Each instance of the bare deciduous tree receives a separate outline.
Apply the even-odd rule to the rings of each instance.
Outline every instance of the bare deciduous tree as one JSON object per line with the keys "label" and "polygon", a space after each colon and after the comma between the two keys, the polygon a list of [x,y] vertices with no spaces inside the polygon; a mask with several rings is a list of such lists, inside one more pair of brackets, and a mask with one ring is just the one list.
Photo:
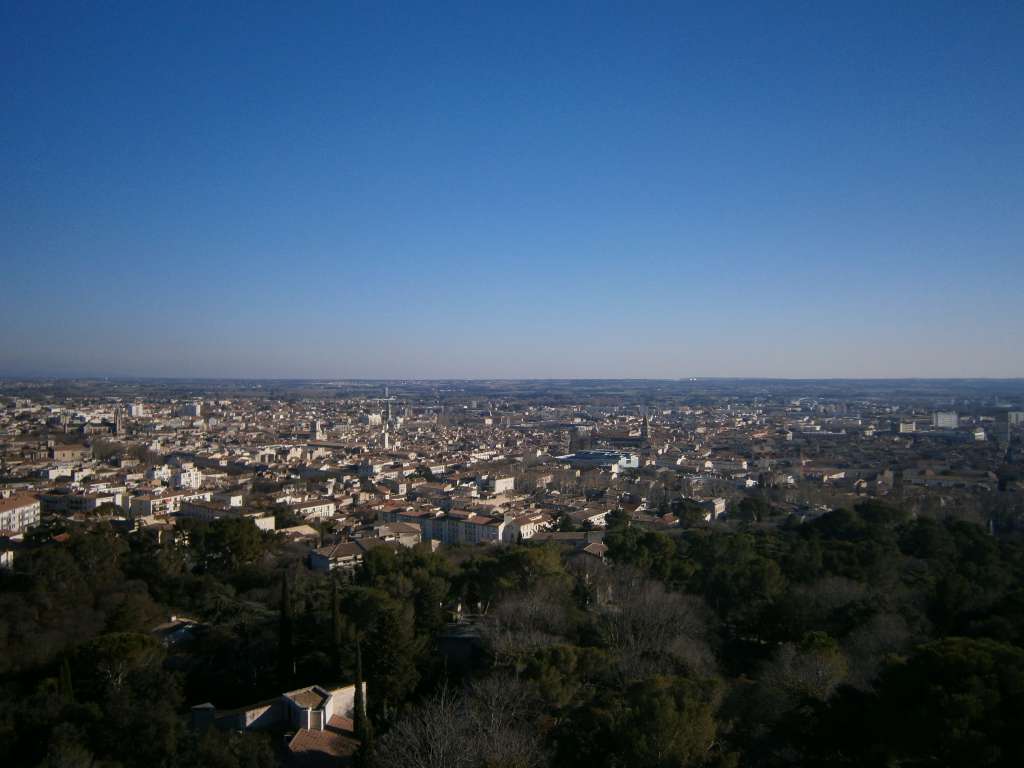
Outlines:
{"label": "bare deciduous tree", "polygon": [[483,637],[500,665],[518,669],[523,659],[535,649],[566,641],[569,625],[568,614],[570,595],[559,586],[543,585],[528,594],[517,594],[506,597],[491,611],[482,627]]}
{"label": "bare deciduous tree", "polygon": [[443,688],[440,692],[426,702],[407,711],[379,742],[374,753],[374,763],[382,768],[468,768],[473,765],[471,752],[463,741],[466,737],[461,698],[447,688]]}
{"label": "bare deciduous tree", "polygon": [[606,643],[618,655],[621,675],[628,681],[656,674],[673,674],[680,665],[693,675],[706,676],[713,674],[715,667],[714,656],[707,640],[709,621],[706,607],[699,597],[670,592],[659,582],[646,578],[634,570],[618,566],[614,570],[604,598],[598,604],[601,630]]}
{"label": "bare deciduous tree", "polygon": [[524,683],[508,677],[495,676],[478,683],[462,695],[445,688],[430,699],[407,712],[379,742],[374,755],[374,764],[380,768],[475,768],[479,766],[502,766],[506,768],[538,768],[546,764],[546,754],[535,720],[540,710],[535,693]]}

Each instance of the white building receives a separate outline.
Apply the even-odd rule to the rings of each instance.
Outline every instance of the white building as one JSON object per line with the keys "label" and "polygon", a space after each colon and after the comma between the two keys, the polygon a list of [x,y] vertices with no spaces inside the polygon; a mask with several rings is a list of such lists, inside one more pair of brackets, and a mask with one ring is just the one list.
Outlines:
{"label": "white building", "polygon": [[505,543],[514,543],[521,539],[526,540],[530,539],[537,533],[551,528],[552,520],[548,514],[540,512],[528,512],[515,517],[503,528],[501,540]]}
{"label": "white building", "polygon": [[172,471],[170,467],[166,465],[158,465],[150,468],[146,470],[145,475],[146,479],[151,480],[156,480],[164,482],[170,482],[172,474]]}
{"label": "white building", "polygon": [[306,501],[295,504],[289,505],[289,510],[294,513],[306,519],[327,519],[333,517],[336,511],[336,503],[331,500],[315,500],[311,501]]}
{"label": "white building", "polygon": [[957,412],[953,411],[938,411],[933,414],[932,423],[934,428],[941,429],[957,429],[959,426],[959,420]]}
{"label": "white building", "polygon": [[725,513],[727,506],[727,502],[725,498],[720,497],[716,497],[699,502],[701,506],[707,511],[705,518],[708,521],[714,520]]}
{"label": "white building", "polygon": [[168,493],[161,495],[148,495],[131,497],[129,504],[129,511],[133,517],[146,517],[154,515],[172,514],[179,511],[182,502],[191,500],[210,501],[212,495],[210,491],[203,492],[190,492]]}
{"label": "white building", "polygon": [[30,528],[39,524],[41,513],[40,500],[28,494],[15,494],[5,498],[0,498],[0,531],[15,533],[24,533]]}
{"label": "white building", "polygon": [[514,490],[515,482],[514,477],[489,477],[486,481],[486,488],[495,494],[501,494],[510,492]]}
{"label": "white building", "polygon": [[383,519],[387,522],[399,521],[413,523],[421,527],[423,541],[438,541],[444,544],[462,544],[495,543],[509,540],[505,533],[507,527],[513,524],[513,520],[510,516],[494,517],[464,510],[452,510],[446,514],[429,514],[412,510],[390,510],[383,513]]}
{"label": "white building", "polygon": [[435,520],[435,527],[440,528],[440,537],[435,537],[445,544],[464,543],[468,544],[500,542],[505,528],[511,521],[507,516],[501,519],[483,515],[471,514],[464,517],[454,510],[446,516]]}
{"label": "white building", "polygon": [[593,509],[589,508],[585,508],[580,510],[576,510],[569,513],[569,517],[578,524],[587,524],[594,528],[603,528],[607,527],[607,519],[612,510],[605,508]]}
{"label": "white building", "polygon": [[267,728],[283,726],[291,730],[297,730],[296,739],[310,732],[342,729],[354,719],[355,685],[331,689],[315,685],[284,693],[278,698],[230,710],[218,710],[210,703],[192,707],[191,719],[193,727],[202,730],[212,726],[225,731],[256,731]]}
{"label": "white building", "polygon": [[201,471],[192,466],[183,466],[173,477],[173,484],[175,488],[185,490],[194,490],[202,487],[203,481],[203,476]]}

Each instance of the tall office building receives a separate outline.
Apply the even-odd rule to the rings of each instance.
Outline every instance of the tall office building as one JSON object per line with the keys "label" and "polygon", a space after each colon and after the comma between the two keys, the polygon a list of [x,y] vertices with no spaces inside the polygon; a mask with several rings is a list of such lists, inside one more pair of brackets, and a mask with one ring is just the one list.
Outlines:
{"label": "tall office building", "polygon": [[959,427],[958,413],[954,411],[938,411],[933,414],[932,423],[935,428],[942,429],[955,429]]}

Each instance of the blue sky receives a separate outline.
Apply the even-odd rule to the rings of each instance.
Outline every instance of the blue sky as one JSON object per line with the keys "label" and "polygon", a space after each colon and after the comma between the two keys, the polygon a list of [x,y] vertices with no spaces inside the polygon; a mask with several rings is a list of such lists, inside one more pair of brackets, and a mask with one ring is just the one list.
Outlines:
{"label": "blue sky", "polygon": [[0,5],[0,266],[0,374],[310,377],[1024,376],[1024,5],[1018,2],[546,3],[51,3],[38,1]]}

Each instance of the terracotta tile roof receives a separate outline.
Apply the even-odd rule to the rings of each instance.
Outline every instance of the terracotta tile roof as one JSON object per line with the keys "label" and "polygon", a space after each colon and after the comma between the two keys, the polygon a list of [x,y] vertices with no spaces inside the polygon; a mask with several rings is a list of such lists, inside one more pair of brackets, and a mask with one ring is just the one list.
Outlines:
{"label": "terracotta tile roof", "polygon": [[328,722],[328,728],[335,731],[347,733],[354,733],[354,723],[352,719],[337,715],[333,715]]}
{"label": "terracotta tile roof", "polygon": [[348,736],[329,730],[320,731],[304,729],[300,729],[292,739],[288,746],[291,757],[288,764],[312,768],[323,766],[338,766],[340,762],[345,765],[350,764],[350,759],[358,747],[358,741]]}
{"label": "terracotta tile roof", "polygon": [[310,709],[314,709],[320,706],[324,701],[326,697],[321,693],[311,687],[287,693],[284,695],[294,701],[298,706]]}

